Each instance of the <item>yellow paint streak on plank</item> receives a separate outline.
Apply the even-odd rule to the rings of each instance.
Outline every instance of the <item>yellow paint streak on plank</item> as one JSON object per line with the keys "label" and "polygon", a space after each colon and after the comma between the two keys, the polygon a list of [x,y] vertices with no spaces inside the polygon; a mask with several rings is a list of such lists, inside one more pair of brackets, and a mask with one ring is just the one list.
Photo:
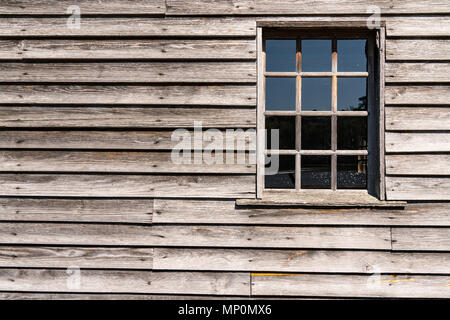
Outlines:
{"label": "yellow paint streak on plank", "polygon": [[278,276],[295,275],[299,275],[297,274],[281,273],[251,273],[251,276]]}

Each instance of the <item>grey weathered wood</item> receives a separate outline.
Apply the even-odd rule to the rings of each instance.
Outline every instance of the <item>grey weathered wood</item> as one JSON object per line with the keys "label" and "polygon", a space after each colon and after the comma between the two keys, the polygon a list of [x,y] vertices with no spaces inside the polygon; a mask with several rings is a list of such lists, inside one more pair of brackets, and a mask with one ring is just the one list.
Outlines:
{"label": "grey weathered wood", "polygon": [[262,250],[240,249],[208,249],[154,248],[154,270],[207,270],[269,272],[302,272],[351,273],[407,273],[444,274],[450,272],[450,253],[400,253],[369,251],[301,250]]}
{"label": "grey weathered wood", "polygon": [[391,297],[414,298],[438,298],[450,297],[450,291],[448,287],[449,276],[409,275],[374,275],[370,276],[360,275],[297,274],[289,275],[267,274],[252,274],[252,294],[256,296],[261,295],[295,296],[354,297]]}
{"label": "grey weathered wood", "polygon": [[450,41],[438,39],[431,40],[425,39],[412,39],[406,40],[390,39],[386,41],[386,59],[389,60],[450,60]]}
{"label": "grey weathered wood", "polygon": [[89,268],[136,269],[152,269],[153,253],[153,248],[110,248],[88,247],[51,247],[41,246],[37,247],[31,246],[0,246],[0,267],[40,268],[68,268],[74,266],[81,268]]}
{"label": "grey weathered wood", "polygon": [[205,272],[201,273],[179,272],[126,271],[122,270],[81,270],[80,287],[75,289],[68,286],[69,274],[64,270],[37,269],[21,270],[9,268],[0,270],[0,290],[7,291],[53,292],[90,292],[107,293],[111,292],[130,293],[191,294],[230,295],[250,295],[249,274],[243,273],[219,273]]}
{"label": "grey weathered wood", "polygon": [[450,95],[450,91],[448,86],[438,85],[434,86],[386,86],[385,91],[385,104],[397,104],[404,105],[408,104],[413,105],[444,105],[449,103]]}
{"label": "grey weathered wood", "polygon": [[[76,107],[22,106],[0,106],[0,127],[27,128],[60,128],[69,127],[74,128],[78,127],[85,128],[194,128],[196,121],[200,121],[203,128],[254,128],[256,124],[255,110],[250,108],[207,108],[198,106],[188,107],[137,107],[133,106],[115,107]],[[49,100],[53,95],[49,93]]]}
{"label": "grey weathered wood", "polygon": [[386,129],[389,130],[450,130],[450,107],[388,107],[386,110]]}
{"label": "grey weathered wood", "polygon": [[[196,134],[191,130],[189,132],[191,136],[191,142],[172,139],[172,131],[28,131],[10,130],[4,131],[0,130],[0,148],[27,148],[40,149],[44,148],[71,149],[117,149],[140,150],[171,150],[175,147],[197,149],[197,147],[206,148],[210,141],[206,135]],[[224,138],[224,150],[255,150],[255,145],[256,136],[255,131],[249,131],[245,130],[243,134],[236,132],[237,138],[246,136],[245,140],[242,146],[240,144],[230,145],[226,145],[226,132],[222,131]]]}
{"label": "grey weathered wood", "polygon": [[435,154],[431,155],[415,154],[408,155],[386,155],[386,168],[387,174],[394,175],[450,175],[450,154]]}
{"label": "grey weathered wood", "polygon": [[450,200],[450,177],[440,178],[431,177],[427,178],[417,177],[400,177],[388,176],[386,179],[387,200]]}
{"label": "grey weathered wood", "polygon": [[235,201],[195,200],[181,200],[155,199],[153,219],[154,223],[182,223],[205,224],[245,224],[268,225],[272,224],[297,225],[382,225],[450,226],[450,220],[448,216],[450,212],[450,204],[445,203],[415,204],[408,204],[404,210],[372,209],[363,208],[351,209],[278,208],[235,208]]}
{"label": "grey weathered wood", "polygon": [[450,134],[446,132],[427,132],[423,133],[417,132],[386,132],[386,151],[389,152],[446,152],[450,151]]}
{"label": "grey weathered wood", "polygon": [[420,17],[383,17],[387,19],[386,28],[387,37],[447,37],[450,33],[450,19],[446,16]]}
{"label": "grey weathered wood", "polygon": [[177,163],[173,161],[171,152],[90,152],[68,151],[0,151],[0,171],[9,172],[85,172],[160,173],[206,173],[251,174],[256,172],[254,156],[252,161],[248,155],[243,155],[241,159],[232,154],[233,160],[227,162],[226,153],[219,157],[217,153],[213,158],[217,163],[210,164],[203,158],[200,163],[195,163],[194,155],[192,153],[190,163]]}
{"label": "grey weathered wood", "polygon": [[43,199],[21,198],[0,198],[0,220],[7,221],[41,221],[64,222],[103,222],[148,224],[152,222],[153,200],[139,199],[141,200],[128,200],[104,199],[100,200],[90,199],[77,200],[71,199]]}
{"label": "grey weathered wood", "polygon": [[200,83],[217,82],[240,83],[256,83],[256,74],[254,62],[246,62],[129,62],[117,62],[65,63],[0,63],[0,82],[28,82],[67,83],[71,82],[78,83],[82,82],[91,83],[132,83],[136,82],[163,83],[175,82],[180,83]]}
{"label": "grey weathered wood", "polygon": [[397,82],[406,83],[431,83],[436,82],[441,83],[446,82],[450,82],[450,64],[446,62],[444,63],[431,63],[427,62],[419,63],[391,62],[386,64],[386,83],[393,83]]}
{"label": "grey weathered wood", "polygon": [[235,85],[197,86],[193,85],[179,86],[134,86],[112,85],[108,86],[90,85],[2,85],[0,88],[0,102],[14,104],[19,103],[38,104],[109,104],[166,105],[170,104],[185,105],[206,105],[231,106],[235,105],[250,106],[256,106],[256,94],[254,86],[246,85],[239,86]]}
{"label": "grey weathered wood", "polygon": [[450,228],[392,228],[392,238],[393,242],[392,246],[393,250],[416,250],[439,251],[450,251]]}
{"label": "grey weathered wood", "polygon": [[194,175],[128,175],[124,174],[110,175],[94,175],[82,174],[74,175],[68,174],[64,175],[58,174],[0,174],[0,194],[7,196],[52,196],[95,197],[195,197],[238,198],[254,197],[254,191],[255,177],[250,175],[232,176]]}

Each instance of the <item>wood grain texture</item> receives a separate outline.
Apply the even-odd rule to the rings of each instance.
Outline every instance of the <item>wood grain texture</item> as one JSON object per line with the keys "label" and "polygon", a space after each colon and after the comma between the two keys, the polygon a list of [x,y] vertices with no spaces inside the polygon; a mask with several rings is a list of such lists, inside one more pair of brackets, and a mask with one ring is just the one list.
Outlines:
{"label": "wood grain texture", "polygon": [[0,246],[0,267],[29,268],[67,268],[75,266],[82,268],[96,268],[100,269],[104,268],[117,269],[152,269],[153,253],[153,248],[125,248],[73,247],[67,248],[61,247],[53,247],[41,246],[37,247],[29,246]]}
{"label": "wood grain texture", "polygon": [[450,33],[450,20],[448,16],[437,16],[433,17],[387,17],[386,32],[388,37],[447,37]]}
{"label": "wood grain texture", "polygon": [[27,292],[0,292],[0,299],[5,300],[90,300],[165,300],[251,300],[256,298],[250,298],[248,296],[227,296],[217,295],[213,296],[209,295],[172,295],[166,294],[162,295],[154,294],[137,294],[133,293],[129,294],[124,294],[112,292],[108,293],[49,293]]}
{"label": "wood grain texture", "polygon": [[104,199],[100,200],[92,199],[84,199],[80,200],[70,199],[54,199],[12,198],[0,198],[0,220],[7,221],[41,221],[64,222],[75,222],[130,223],[150,224],[152,222],[153,200],[142,199],[138,200],[130,200]]}
{"label": "wood grain texture", "polygon": [[450,151],[450,134],[446,132],[427,132],[423,133],[419,132],[386,132],[386,152],[407,152],[411,153],[418,152],[446,152]]}
{"label": "wood grain texture", "polygon": [[391,131],[396,130],[450,130],[450,107],[386,107],[386,129]]}
{"label": "wood grain texture", "polygon": [[177,86],[125,86],[121,85],[117,86],[81,85],[2,85],[0,88],[0,101],[3,103],[18,104],[22,103],[33,104],[123,104],[150,105],[206,105],[229,106],[256,106],[256,91],[254,86],[246,85],[238,86],[234,85],[202,86],[189,85]]}
{"label": "wood grain texture", "polygon": [[450,154],[435,154],[431,155],[417,154],[412,154],[408,155],[386,155],[386,173],[389,175],[410,175],[408,176],[417,175],[450,175]]}
{"label": "wood grain texture", "polygon": [[446,62],[440,63],[431,63],[427,62],[419,63],[391,62],[385,65],[386,74],[385,77],[387,83],[433,83],[435,82],[439,83],[450,82],[450,64]]}
{"label": "wood grain texture", "polygon": [[385,91],[385,104],[398,105],[445,105],[449,104],[450,94],[449,86],[438,85],[434,86],[386,86]]}
{"label": "wood grain texture", "polygon": [[392,238],[393,242],[392,246],[393,250],[416,250],[439,251],[450,251],[450,228],[392,228]]}
{"label": "wood grain texture", "polygon": [[407,273],[444,274],[450,272],[450,253],[399,253],[371,251],[299,250],[263,250],[241,249],[199,249],[189,248],[185,249],[177,248],[154,248],[154,270],[208,270],[266,272],[300,272],[349,273],[364,273],[371,274],[375,272],[384,273]]}
{"label": "wood grain texture", "polygon": [[386,40],[386,60],[437,60],[450,60],[450,40],[435,39],[431,40],[425,39],[409,39],[407,40],[391,39]]}
{"label": "wood grain texture", "polygon": [[47,174],[0,174],[0,193],[5,196],[36,196],[75,197],[195,197],[239,198],[254,197],[255,176],[217,176],[179,175],[175,176],[167,175],[95,175],[79,174],[75,175]]}
{"label": "wood grain texture", "polygon": [[6,291],[55,292],[90,292],[107,293],[111,292],[130,293],[189,294],[232,295],[250,295],[249,274],[241,273],[218,273],[162,272],[109,270],[81,270],[81,275],[80,287],[75,289],[68,286],[68,275],[65,270],[34,269],[28,270],[9,269],[0,269],[0,289]]}
{"label": "wood grain texture", "polygon": [[389,200],[450,200],[450,177],[439,178],[431,177],[424,178],[420,177],[402,177],[386,176],[387,198]]}
{"label": "wood grain texture", "polygon": [[261,295],[295,296],[354,297],[380,297],[425,298],[450,297],[450,290],[448,286],[450,277],[446,276],[406,275],[374,275],[370,276],[360,275],[326,275],[316,274],[272,275],[263,275],[253,274],[252,279],[252,294],[256,296]]}

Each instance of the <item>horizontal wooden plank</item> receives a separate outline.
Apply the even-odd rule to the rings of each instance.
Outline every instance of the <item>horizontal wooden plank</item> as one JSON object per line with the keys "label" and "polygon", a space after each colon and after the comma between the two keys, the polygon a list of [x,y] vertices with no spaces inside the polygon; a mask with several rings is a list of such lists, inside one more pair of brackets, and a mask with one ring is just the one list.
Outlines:
{"label": "horizontal wooden plank", "polygon": [[[256,173],[256,158],[255,154],[251,157],[247,154],[234,155],[230,154],[228,159],[226,153],[211,156],[210,153],[199,153],[197,161],[193,152],[186,162],[178,163],[181,157],[178,153],[166,152],[91,152],[69,151],[0,151],[0,171],[13,172],[86,172],[149,173],[201,173],[252,174]],[[208,159],[213,160],[211,164]]]}
{"label": "horizontal wooden plank", "polygon": [[255,86],[247,85],[242,85],[196,86],[192,85],[172,86],[121,86],[111,85],[106,86],[92,85],[2,85],[0,88],[0,99],[1,103],[19,104],[21,103],[36,104],[99,104],[103,105],[107,104],[168,105],[172,104],[181,105],[203,105],[234,106],[238,105],[247,106],[256,106],[256,91]]}
{"label": "horizontal wooden plank", "polygon": [[211,270],[234,271],[269,272],[300,272],[349,273],[410,273],[441,274],[450,273],[450,253],[399,253],[370,251],[298,250],[262,250],[240,249],[196,249],[190,248],[186,249],[174,248],[154,248],[154,270]]}
{"label": "horizontal wooden plank", "polygon": [[140,271],[108,270],[81,270],[79,283],[64,270],[35,269],[21,270],[11,268],[0,270],[0,290],[7,291],[52,292],[89,292],[108,293],[112,292],[125,293],[148,293],[171,294],[199,294],[222,295],[250,295],[250,278],[248,273],[216,273],[162,272]]}
{"label": "horizontal wooden plank", "polygon": [[274,224],[297,225],[396,225],[409,225],[450,226],[450,221],[447,217],[450,213],[450,204],[444,203],[434,204],[436,203],[408,204],[404,210],[374,209],[361,208],[355,209],[342,209],[286,208],[235,208],[235,201],[195,200],[155,199],[153,219],[154,223],[170,223],[219,224],[250,224],[267,225]]}
{"label": "horizontal wooden plank", "polygon": [[446,298],[450,297],[450,291],[448,285],[450,277],[446,276],[406,275],[374,275],[370,276],[360,275],[297,274],[291,275],[276,275],[252,274],[252,294],[256,296],[261,295],[293,296],[356,297],[380,297],[411,298]]}
{"label": "horizontal wooden plank", "polygon": [[389,105],[389,104],[412,105],[445,105],[449,104],[450,94],[450,86],[444,86],[438,85],[440,86],[385,86],[385,103]]}
{"label": "horizontal wooden plank", "polygon": [[75,63],[66,62],[60,63],[0,63],[0,82],[22,82],[31,83],[35,82],[58,83],[141,83],[145,82],[152,83],[168,83],[172,82],[181,83],[207,83],[211,82],[232,83],[256,83],[256,70],[255,63],[251,61],[245,62],[231,62],[226,62],[105,62],[101,63],[97,62]]}
{"label": "horizontal wooden plank", "polygon": [[431,155],[415,154],[411,154],[409,155],[386,155],[386,173],[390,175],[450,175],[450,154],[435,154]]}
{"label": "horizontal wooden plank", "polygon": [[152,269],[153,253],[153,248],[119,248],[79,247],[54,247],[42,246],[38,247],[30,246],[0,246],[0,267],[40,268],[67,268],[75,266],[79,268],[118,269]]}
{"label": "horizontal wooden plank", "polygon": [[[121,0],[109,0],[107,6],[100,2],[95,2],[88,0],[76,0],[75,5],[79,6],[81,10],[81,14],[97,14],[101,15],[106,14],[164,14],[166,9],[164,0],[135,0],[131,6],[129,1]],[[39,0],[30,2],[26,0],[4,0],[0,5],[0,14],[6,14],[47,15],[64,15],[68,14],[67,9],[75,2],[68,0]]]}
{"label": "horizontal wooden plank", "polygon": [[[23,148],[44,149],[48,148],[59,149],[118,149],[137,150],[171,150],[175,147],[184,148],[190,148],[193,150],[203,149],[207,147],[211,141],[211,136],[207,136],[206,131],[199,132],[189,131],[191,138],[191,142],[189,139],[181,140],[172,138],[173,131],[61,131],[31,131],[9,130],[0,130],[0,148]],[[255,130],[248,129],[240,131],[238,130],[230,132],[229,139],[237,141],[242,141],[242,143],[226,144],[227,140],[226,131],[220,131],[223,135],[224,139],[223,144],[225,150],[255,150],[256,142],[256,137]]]}
{"label": "horizontal wooden plank", "polygon": [[439,251],[450,251],[450,228],[392,228],[392,238],[393,242],[392,246],[393,250],[416,250]]}
{"label": "horizontal wooden plank", "polygon": [[128,200],[106,199],[99,200],[93,199],[46,199],[24,198],[0,198],[0,220],[5,221],[41,221],[64,222],[95,222],[132,223],[149,224],[152,222],[153,200],[139,199],[141,200]]}
{"label": "horizontal wooden plank", "polygon": [[428,62],[420,63],[390,62],[385,64],[385,78],[387,83],[393,83],[397,82],[408,83],[431,83],[436,82],[441,83],[446,82],[450,82],[450,63],[447,62],[443,63],[430,63]]}
{"label": "horizontal wooden plank", "polygon": [[153,60],[158,59],[189,59],[193,60],[204,59],[218,59],[222,60],[233,59],[243,59],[252,60],[256,59],[256,48],[255,41],[246,39],[232,40],[223,39],[215,40],[206,40],[188,39],[184,40],[174,39],[144,39],[98,40],[88,40],[60,39],[46,40],[29,39],[25,40],[0,40],[0,59],[24,59],[110,59],[114,60],[125,59]]}
{"label": "horizontal wooden plank", "polygon": [[385,107],[386,123],[386,130],[450,130],[450,107]]}
{"label": "horizontal wooden plank", "polygon": [[428,132],[424,133],[416,132],[385,132],[386,152],[446,152],[450,151],[450,134],[446,132],[436,132],[432,133]]}
{"label": "horizontal wooden plank", "polygon": [[386,33],[388,37],[446,37],[450,32],[450,20],[448,16],[434,16],[432,17],[388,17],[386,25]]}
{"label": "horizontal wooden plank", "polygon": [[438,39],[431,40],[425,39],[410,39],[406,40],[392,39],[388,39],[386,42],[386,59],[389,60],[450,60],[450,41]]}
{"label": "horizontal wooden plank", "polygon": [[255,177],[250,175],[234,176],[218,176],[178,175],[174,176],[164,175],[128,175],[124,174],[110,175],[94,175],[86,174],[72,175],[50,174],[0,174],[0,194],[6,196],[28,196],[103,197],[196,197],[239,198],[254,197],[255,191]]}
{"label": "horizontal wooden plank", "polygon": [[387,176],[386,181],[387,199],[390,200],[450,200],[450,177],[441,178],[429,177],[425,178],[421,177],[401,177]]}

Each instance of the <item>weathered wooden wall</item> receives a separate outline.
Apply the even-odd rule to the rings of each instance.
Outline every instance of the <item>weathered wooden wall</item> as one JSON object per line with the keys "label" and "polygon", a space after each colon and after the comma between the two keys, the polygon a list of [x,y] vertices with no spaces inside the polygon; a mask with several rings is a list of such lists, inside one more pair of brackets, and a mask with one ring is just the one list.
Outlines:
{"label": "weathered wooden wall", "polygon": [[[203,128],[251,129],[256,127],[256,20],[360,20],[367,17],[367,1],[284,1],[173,0],[107,1],[5,0],[0,6],[0,298],[161,298],[202,296],[252,297],[450,297],[450,204],[450,130],[450,5],[448,1],[378,0],[371,3],[380,7],[386,23],[386,173],[388,199],[445,201],[409,203],[405,210],[367,209],[303,209],[235,208],[235,198],[255,198],[255,166],[249,164],[199,165],[175,165],[170,162],[171,133],[174,128],[194,129],[194,121],[202,121]],[[66,8],[75,4],[81,6],[81,29],[68,29]],[[69,266],[81,267],[81,286],[77,289],[67,287]]]}

